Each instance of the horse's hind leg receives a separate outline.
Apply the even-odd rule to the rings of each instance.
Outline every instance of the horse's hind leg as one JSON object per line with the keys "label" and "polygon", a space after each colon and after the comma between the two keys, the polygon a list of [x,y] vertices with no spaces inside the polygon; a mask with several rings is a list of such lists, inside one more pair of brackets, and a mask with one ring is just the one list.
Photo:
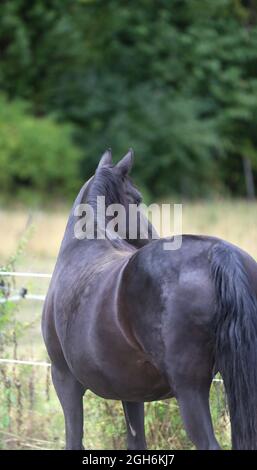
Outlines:
{"label": "horse's hind leg", "polygon": [[209,388],[199,389],[186,388],[179,391],[177,396],[180,408],[181,415],[187,432],[189,437],[195,445],[198,450],[218,450],[220,447],[214,435],[209,405]]}
{"label": "horse's hind leg", "polygon": [[144,402],[132,402],[122,401],[126,421],[127,431],[127,448],[130,450],[142,450],[146,449],[146,444],[144,426]]}
{"label": "horse's hind leg", "polygon": [[66,366],[62,369],[57,368],[52,364],[52,377],[55,389],[63,409],[65,420],[66,442],[66,449],[72,450],[83,449],[82,441],[83,437],[83,397],[85,390],[81,384],[77,381]]}

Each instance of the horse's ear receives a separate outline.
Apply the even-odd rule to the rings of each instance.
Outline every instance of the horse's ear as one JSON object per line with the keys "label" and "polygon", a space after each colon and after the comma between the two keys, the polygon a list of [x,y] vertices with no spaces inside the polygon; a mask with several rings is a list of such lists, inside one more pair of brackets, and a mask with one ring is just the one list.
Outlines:
{"label": "horse's ear", "polygon": [[111,149],[107,149],[102,156],[98,165],[98,169],[104,166],[110,165],[112,162],[112,153]]}
{"label": "horse's ear", "polygon": [[130,171],[133,165],[134,155],[133,150],[131,149],[129,149],[128,153],[117,163],[116,167],[120,172],[123,176],[126,176]]}

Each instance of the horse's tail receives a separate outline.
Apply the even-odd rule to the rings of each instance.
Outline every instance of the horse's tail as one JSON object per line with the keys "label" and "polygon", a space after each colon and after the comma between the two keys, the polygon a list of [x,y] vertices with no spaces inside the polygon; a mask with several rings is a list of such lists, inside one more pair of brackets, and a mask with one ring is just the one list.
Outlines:
{"label": "horse's tail", "polygon": [[215,284],[217,309],[214,319],[215,343],[215,367],[222,375],[226,391],[230,415],[233,449],[257,449],[257,300],[251,285],[239,251],[224,242],[219,242],[211,248],[211,274]]}

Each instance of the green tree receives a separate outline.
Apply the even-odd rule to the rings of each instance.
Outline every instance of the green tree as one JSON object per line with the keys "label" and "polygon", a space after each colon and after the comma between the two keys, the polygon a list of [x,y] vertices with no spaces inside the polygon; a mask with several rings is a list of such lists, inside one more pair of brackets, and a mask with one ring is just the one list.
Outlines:
{"label": "green tree", "polygon": [[130,146],[134,147],[137,155],[135,173],[138,182],[155,196],[176,192],[188,196],[201,195],[211,191],[223,190],[242,195],[246,191],[242,164],[245,158],[251,163],[254,178],[257,179],[257,146],[255,129],[257,122],[257,50],[256,1],[236,0],[145,0],[125,2],[94,0],[32,1],[14,0],[0,2],[0,47],[3,52],[0,61],[0,86],[11,99],[24,98],[30,102],[32,113],[37,116],[53,113],[56,119],[73,123],[75,131],[72,138],[82,147],[83,155],[80,164],[81,175],[86,178],[92,174],[100,154],[106,146],[111,146],[118,158]]}

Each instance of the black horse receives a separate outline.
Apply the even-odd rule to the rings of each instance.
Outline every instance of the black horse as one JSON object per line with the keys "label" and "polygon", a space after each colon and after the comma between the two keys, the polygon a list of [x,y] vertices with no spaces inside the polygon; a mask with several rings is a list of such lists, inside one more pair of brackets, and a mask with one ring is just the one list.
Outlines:
{"label": "black horse", "polygon": [[163,251],[163,243],[171,239],[151,240],[151,226],[147,224],[148,240],[127,240],[110,236],[106,239],[77,239],[74,235],[74,226],[79,218],[74,216],[74,208],[81,203],[90,203],[95,211],[97,195],[106,196],[106,204],[120,203],[128,210],[129,203],[139,204],[141,197],[128,176],[132,163],[132,152],[128,153],[117,165],[112,165],[111,154],[108,150],[103,156],[94,176],[82,187],[71,212],[44,307],[42,325],[43,335],[51,361],[53,382],[65,415],[66,449],[81,449],[83,434],[83,395],[87,389],[104,398],[122,401],[126,422],[129,449],[146,449],[144,430],[144,402],[176,397],[188,435],[198,449],[219,449],[214,435],[209,407],[209,391],[212,380],[218,370],[222,375],[228,399],[232,433],[232,445],[234,449],[257,449],[257,264],[247,253],[225,241],[212,237],[184,235],[181,248],[176,251]]}

